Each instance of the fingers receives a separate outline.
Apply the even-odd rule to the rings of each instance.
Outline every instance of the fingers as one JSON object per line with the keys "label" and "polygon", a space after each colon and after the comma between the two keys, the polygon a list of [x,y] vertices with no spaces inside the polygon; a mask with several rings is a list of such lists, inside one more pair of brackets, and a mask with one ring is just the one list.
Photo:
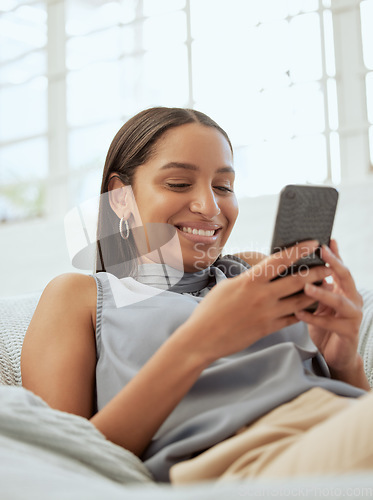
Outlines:
{"label": "fingers", "polygon": [[286,277],[280,279],[274,282],[271,285],[274,291],[280,295],[280,296],[285,297],[303,289],[306,283],[312,283],[322,281],[331,274],[331,270],[324,266],[318,266],[307,270],[307,272],[292,274]]}
{"label": "fingers", "polygon": [[362,299],[356,288],[355,283],[350,272],[341,260],[335,240],[331,240],[330,245],[330,249],[324,245],[321,250],[321,256],[331,272],[334,283],[325,283],[320,287],[315,286],[309,281],[304,288],[304,293],[313,300],[319,302],[320,306],[315,314],[311,314],[302,310],[296,313],[297,318],[309,324],[327,331],[334,331],[340,334],[351,335],[351,332],[358,331],[362,316],[361,307],[362,303]]}
{"label": "fingers", "polygon": [[256,279],[265,282],[270,281],[282,273],[295,262],[302,258],[303,258],[312,253],[318,248],[319,243],[315,240],[311,240],[307,241],[304,241],[293,246],[282,250],[268,257],[250,269],[249,274]]}
{"label": "fingers", "polygon": [[334,310],[339,316],[344,317],[349,317],[354,314],[356,309],[356,305],[348,298],[340,294],[335,293],[322,287],[318,287],[308,282],[305,286],[304,291],[306,295],[320,302]]}
{"label": "fingers", "polygon": [[355,329],[360,325],[362,314],[360,307],[346,296],[332,292],[325,288],[315,286],[311,284],[306,284],[304,293],[312,299],[320,302],[324,305],[330,308],[331,314],[325,315],[316,315],[301,311],[296,313],[297,318],[310,324],[330,330],[348,334],[353,330],[352,326],[355,325]]}
{"label": "fingers", "polygon": [[345,318],[338,318],[334,316],[318,316],[303,310],[302,310],[295,313],[296,318],[309,324],[321,328],[326,331],[333,331],[337,332],[341,335],[351,336],[356,327],[354,329],[354,323],[358,324],[357,321],[348,320]]}
{"label": "fingers", "polygon": [[303,293],[300,293],[293,296],[284,298],[278,302],[277,307],[277,314],[281,317],[289,315],[293,315],[298,311],[305,309],[313,304],[314,304],[315,300],[307,296]]}
{"label": "fingers", "polygon": [[299,320],[295,315],[290,313],[291,314],[285,315],[279,316],[279,317],[268,322],[264,327],[263,331],[264,335],[269,334],[267,333],[272,333],[288,326],[295,324],[299,322]]}
{"label": "fingers", "polygon": [[337,243],[335,239],[331,239],[330,242],[330,248],[335,255],[342,261],[342,259],[339,253],[339,251]]}
{"label": "fingers", "polygon": [[[349,271],[342,261],[339,256],[332,252],[331,248],[330,248],[325,245],[323,245],[321,249],[321,256],[325,263],[329,265],[340,279],[341,281],[348,282],[353,281],[352,277]],[[331,243],[333,247],[335,242],[333,239]]]}
{"label": "fingers", "polygon": [[324,281],[322,285],[322,288],[326,290],[331,291],[334,289],[334,285],[331,283],[327,283],[329,282]]}
{"label": "fingers", "polygon": [[[323,315],[333,313],[335,312],[332,310],[326,305],[319,301],[316,309],[313,314],[319,315]],[[334,286],[332,283],[328,283],[325,279],[321,286],[324,289],[329,291],[333,291],[334,290]]]}
{"label": "fingers", "polygon": [[[331,240],[331,248],[326,247],[328,246],[323,245],[321,251],[321,256],[325,263],[329,265],[329,266],[332,271],[333,277],[345,293],[353,299],[360,303],[361,303],[361,299],[360,295],[357,291],[355,283],[353,278],[349,270],[343,263],[339,255],[337,245],[335,240]],[[333,249],[336,253],[332,252]]]}
{"label": "fingers", "polygon": [[298,318],[292,314],[292,315],[285,316],[278,319],[274,324],[274,330],[272,331],[276,331],[281,329],[299,322]]}

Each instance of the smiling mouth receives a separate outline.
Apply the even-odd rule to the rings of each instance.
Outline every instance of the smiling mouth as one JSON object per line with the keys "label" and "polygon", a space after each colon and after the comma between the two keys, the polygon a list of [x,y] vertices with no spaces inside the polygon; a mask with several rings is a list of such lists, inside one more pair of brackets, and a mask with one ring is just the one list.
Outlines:
{"label": "smiling mouth", "polygon": [[204,229],[186,226],[175,226],[186,238],[190,240],[196,242],[209,243],[213,243],[217,240],[217,236],[220,232],[222,228],[217,227],[216,229]]}
{"label": "smiling mouth", "polygon": [[178,229],[184,233],[202,236],[207,236],[209,237],[214,236],[219,229],[215,230],[215,229],[210,230],[198,229],[185,226],[176,226]]}

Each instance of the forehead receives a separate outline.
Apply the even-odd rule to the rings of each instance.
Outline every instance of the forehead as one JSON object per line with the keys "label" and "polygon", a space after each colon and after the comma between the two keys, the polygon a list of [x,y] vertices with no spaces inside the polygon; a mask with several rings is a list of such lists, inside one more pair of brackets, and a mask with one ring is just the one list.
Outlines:
{"label": "forehead", "polygon": [[198,123],[192,123],[172,128],[164,133],[155,146],[154,159],[164,162],[168,162],[175,161],[201,164],[210,164],[216,167],[225,166],[232,166],[233,160],[231,149],[227,140],[221,132],[215,128],[202,125]]}

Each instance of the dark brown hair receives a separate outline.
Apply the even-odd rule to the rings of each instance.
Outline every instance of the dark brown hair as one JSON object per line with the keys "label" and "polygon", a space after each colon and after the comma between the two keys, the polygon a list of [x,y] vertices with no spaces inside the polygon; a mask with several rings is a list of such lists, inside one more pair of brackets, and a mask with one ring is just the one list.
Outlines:
{"label": "dark brown hair", "polygon": [[[136,168],[149,160],[156,153],[156,143],[165,132],[172,128],[191,123],[197,123],[217,129],[226,139],[233,153],[232,145],[227,134],[218,124],[205,114],[191,109],[177,108],[155,107],[140,112],[125,123],[116,134],[109,148],[105,163],[101,188],[101,195],[108,192],[110,177],[114,172],[125,185],[132,185]],[[127,240],[123,240],[119,233],[119,218],[111,208],[108,196],[101,196],[98,220],[96,272],[108,270],[119,277],[135,275],[137,251],[132,233]]]}

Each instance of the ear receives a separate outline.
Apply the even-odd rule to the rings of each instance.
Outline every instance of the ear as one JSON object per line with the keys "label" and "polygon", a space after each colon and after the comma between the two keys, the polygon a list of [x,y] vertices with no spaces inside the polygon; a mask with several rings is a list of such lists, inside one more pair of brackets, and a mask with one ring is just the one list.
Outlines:
{"label": "ear", "polygon": [[108,188],[109,199],[110,205],[112,209],[120,219],[123,217],[126,219],[128,219],[132,213],[129,202],[131,187],[123,184],[117,174],[113,173],[110,177]]}

